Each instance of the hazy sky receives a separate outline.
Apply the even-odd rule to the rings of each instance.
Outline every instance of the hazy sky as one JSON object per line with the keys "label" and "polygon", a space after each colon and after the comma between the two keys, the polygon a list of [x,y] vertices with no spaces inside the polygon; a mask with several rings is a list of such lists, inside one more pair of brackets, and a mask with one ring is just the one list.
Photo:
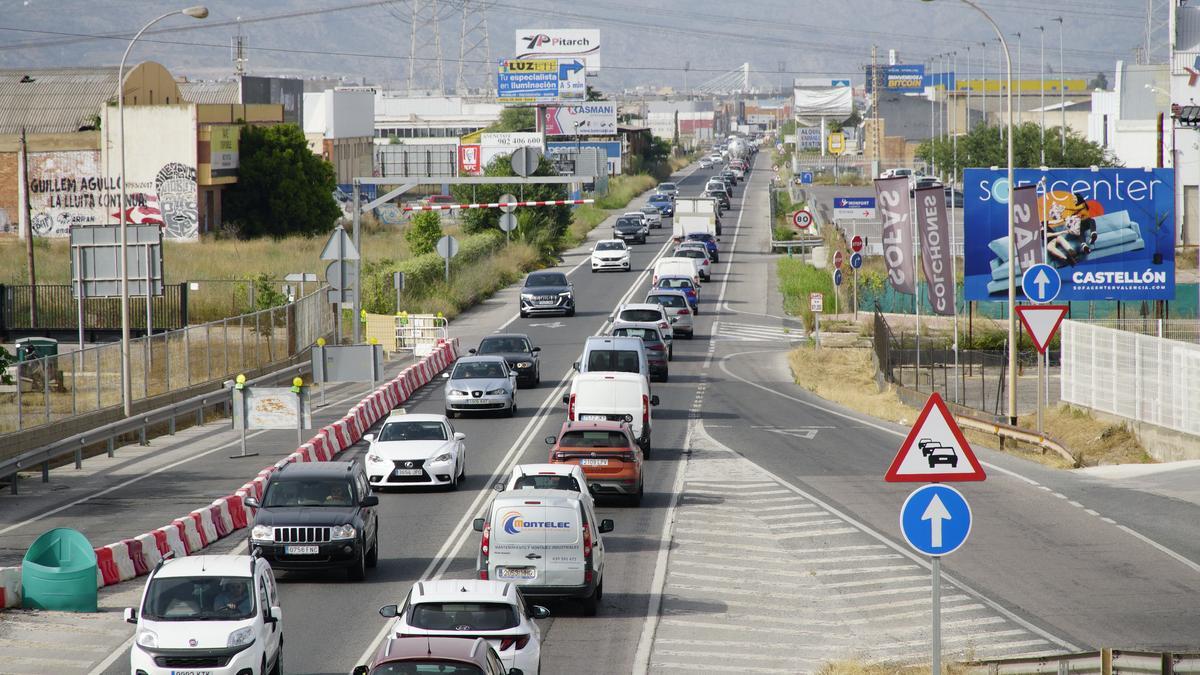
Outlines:
{"label": "hazy sky", "polygon": [[[958,73],[965,77],[968,46],[973,76],[985,66],[994,75],[999,72],[999,47],[984,19],[958,0],[658,0],[651,5],[643,0],[466,0],[471,13],[486,3],[492,59],[512,55],[515,29],[565,27],[601,29],[603,72],[592,82],[604,90],[639,84],[680,86],[686,66],[692,86],[748,61],[758,77],[776,83],[787,78],[824,75],[851,76],[859,83],[873,43],[885,60],[888,48],[899,50],[903,62],[923,62],[939,54],[958,50]],[[201,21],[179,16],[160,23],[140,41],[131,60],[157,59],[178,75],[209,78],[231,74],[230,42],[240,17],[250,59],[247,72],[265,75],[352,75],[402,87],[408,80],[412,1],[353,0],[211,0],[209,18]],[[111,36],[128,35],[150,19],[193,0],[0,0],[0,68],[116,65],[127,42]],[[1064,66],[1068,76],[1092,78],[1099,69],[1111,73],[1116,59],[1133,60],[1133,49],[1145,43],[1145,1],[1135,0],[979,0],[992,13],[1013,44],[1015,67],[1017,32],[1022,34],[1021,66],[1027,78],[1038,76],[1039,25],[1045,26],[1045,56],[1049,73],[1058,69],[1059,25],[1052,20],[1061,15],[1065,20]],[[452,86],[457,72],[464,0],[438,0],[445,79]],[[431,31],[418,36],[420,69],[432,69],[436,53]],[[467,70],[482,77],[491,67],[472,61]],[[1165,33],[1159,33],[1153,50],[1165,54]],[[86,39],[87,35],[108,35],[109,39]]]}

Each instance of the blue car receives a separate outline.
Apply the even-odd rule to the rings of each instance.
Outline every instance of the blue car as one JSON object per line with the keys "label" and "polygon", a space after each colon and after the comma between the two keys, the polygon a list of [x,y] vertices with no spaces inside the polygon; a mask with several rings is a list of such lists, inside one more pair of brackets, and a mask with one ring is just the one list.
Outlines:
{"label": "blue car", "polygon": [[682,276],[665,276],[659,278],[654,287],[657,288],[677,290],[684,292],[692,308],[694,315],[700,315],[698,304],[698,290],[691,278]]}
{"label": "blue car", "polygon": [[719,262],[719,253],[717,239],[711,234],[694,232],[686,235],[686,240],[691,241],[699,241],[704,243],[711,259],[714,263]]}
{"label": "blue car", "polygon": [[670,217],[674,216],[675,206],[674,200],[669,195],[661,193],[657,193],[648,198],[648,204],[659,209],[663,216]]}

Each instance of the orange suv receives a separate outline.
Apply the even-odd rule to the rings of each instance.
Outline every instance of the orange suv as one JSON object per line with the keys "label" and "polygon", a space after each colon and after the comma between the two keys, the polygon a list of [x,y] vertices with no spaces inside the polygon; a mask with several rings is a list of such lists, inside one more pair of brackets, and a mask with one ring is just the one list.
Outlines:
{"label": "orange suv", "polygon": [[643,476],[644,457],[628,422],[602,421],[569,421],[564,423],[558,436],[549,436],[545,440],[551,447],[548,461],[552,464],[577,464],[586,476],[591,491],[596,495],[619,495],[628,497],[634,506],[640,505],[644,491]]}

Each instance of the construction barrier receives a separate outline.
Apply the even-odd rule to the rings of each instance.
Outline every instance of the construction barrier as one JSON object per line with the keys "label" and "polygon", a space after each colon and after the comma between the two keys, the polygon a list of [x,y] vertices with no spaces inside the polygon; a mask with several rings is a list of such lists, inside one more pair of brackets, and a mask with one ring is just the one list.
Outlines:
{"label": "construction barrier", "polygon": [[19,567],[12,567],[0,568],[0,609],[7,608],[20,607],[21,603],[21,568]]}

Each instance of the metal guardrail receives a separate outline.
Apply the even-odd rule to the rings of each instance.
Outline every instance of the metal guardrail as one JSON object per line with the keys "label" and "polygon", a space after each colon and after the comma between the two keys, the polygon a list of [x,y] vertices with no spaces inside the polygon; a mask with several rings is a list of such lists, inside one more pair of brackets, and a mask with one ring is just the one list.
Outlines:
{"label": "metal guardrail", "polygon": [[792,240],[771,240],[771,249],[785,249],[790,250],[795,248],[806,249],[810,249],[824,244],[824,239],[817,237],[804,238]]}
{"label": "metal guardrail", "polygon": [[959,425],[978,431],[994,435],[1000,438],[1031,444],[1056,453],[1074,466],[1077,462],[1075,457],[1063,446],[1057,441],[1045,435],[1005,424],[956,413],[954,416]]}
{"label": "metal guardrail", "polygon": [[1047,674],[1070,675],[1099,675],[1138,674],[1191,675],[1200,673],[1200,653],[1147,652],[1104,648],[1100,651],[1049,656],[1011,658],[968,664],[967,671],[973,675],[1036,675]]}
{"label": "metal guardrail", "polygon": [[[108,458],[115,456],[115,438],[135,433],[140,434],[140,443],[145,446],[149,426],[166,423],[169,427],[169,434],[174,435],[177,418],[195,413],[197,425],[203,425],[205,409],[223,407],[227,413],[230,402],[229,388],[225,387],[220,390],[203,394],[56,441],[0,462],[0,481],[17,473],[41,465],[42,482],[49,482],[50,463],[73,453],[76,469],[81,468],[84,449],[106,442]],[[304,361],[249,381],[254,384],[297,375],[311,369],[310,361]],[[18,480],[14,477],[11,483],[11,494],[18,494]]]}

